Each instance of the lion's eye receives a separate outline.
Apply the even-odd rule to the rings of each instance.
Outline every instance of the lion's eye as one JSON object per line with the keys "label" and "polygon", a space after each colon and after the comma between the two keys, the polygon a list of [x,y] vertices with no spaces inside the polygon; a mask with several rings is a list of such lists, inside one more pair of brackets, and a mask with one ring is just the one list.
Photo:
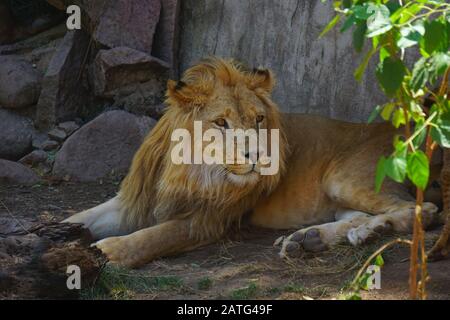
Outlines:
{"label": "lion's eye", "polygon": [[228,128],[228,125],[225,119],[221,118],[218,119],[213,122],[217,125],[217,126],[226,128],[227,126]]}
{"label": "lion's eye", "polygon": [[257,115],[256,119],[257,123],[259,123],[263,121],[264,120],[264,116],[262,115]]}

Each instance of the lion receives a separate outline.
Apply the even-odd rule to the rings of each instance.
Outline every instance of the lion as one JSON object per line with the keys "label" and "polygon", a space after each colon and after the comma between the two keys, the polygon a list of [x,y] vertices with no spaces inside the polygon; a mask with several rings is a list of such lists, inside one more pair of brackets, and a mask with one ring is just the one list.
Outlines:
{"label": "lion", "polygon": [[[415,202],[408,186],[385,180],[380,192],[375,192],[375,169],[378,158],[392,152],[392,139],[397,132],[389,123],[361,124],[349,123],[313,115],[297,114],[281,114],[271,95],[276,82],[272,70],[259,68],[251,70],[236,61],[212,57],[202,61],[187,70],[178,82],[169,80],[167,86],[166,112],[148,135],[135,155],[128,173],[122,182],[118,194],[107,202],[68,218],[64,222],[85,224],[97,241],[93,244],[106,255],[110,262],[129,267],[138,267],[155,259],[191,250],[222,239],[233,226],[238,226],[244,217],[253,225],[266,228],[299,230],[276,241],[282,258],[302,250],[316,252],[328,249],[341,242],[361,245],[382,234],[393,231],[407,233],[412,231]],[[258,128],[279,130],[279,170],[273,175],[260,175],[263,165],[258,159],[259,150],[253,150],[252,156],[257,158],[257,162],[214,164],[174,164],[171,158],[171,151],[175,143],[170,137],[175,129],[183,128],[192,133],[194,121],[203,121],[203,131],[213,128],[224,131],[229,128]],[[438,207],[427,199],[423,206],[424,225],[428,226],[435,220]],[[244,149],[237,151],[249,156]]]}

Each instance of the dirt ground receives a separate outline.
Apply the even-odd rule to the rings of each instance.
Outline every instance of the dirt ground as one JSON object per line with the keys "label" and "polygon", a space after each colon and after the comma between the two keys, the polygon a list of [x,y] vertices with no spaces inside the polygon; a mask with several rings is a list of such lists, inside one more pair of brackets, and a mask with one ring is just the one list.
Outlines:
{"label": "dirt ground", "polygon": [[[367,258],[380,246],[393,237],[384,238],[364,247],[355,248],[349,245],[341,245],[322,253],[309,254],[303,253],[298,257],[287,260],[283,260],[278,257],[278,249],[272,246],[275,239],[292,231],[276,231],[245,228],[241,233],[219,243],[198,249],[192,252],[155,261],[140,269],[132,271],[110,266],[106,266],[95,287],[82,289],[82,297],[86,299],[341,299],[347,292],[347,287]],[[65,183],[36,185],[32,187],[12,187],[0,186],[0,219],[17,219],[26,225],[41,221],[59,221],[81,210],[97,205],[115,195],[119,182],[109,181],[105,182],[87,184]],[[408,295],[409,248],[397,246],[385,252],[383,256],[385,263],[381,270],[381,290],[361,291],[362,299],[406,299]],[[429,264],[429,273],[428,294],[430,299],[450,299],[450,259]],[[439,229],[427,233],[427,245],[430,246],[437,237]]]}

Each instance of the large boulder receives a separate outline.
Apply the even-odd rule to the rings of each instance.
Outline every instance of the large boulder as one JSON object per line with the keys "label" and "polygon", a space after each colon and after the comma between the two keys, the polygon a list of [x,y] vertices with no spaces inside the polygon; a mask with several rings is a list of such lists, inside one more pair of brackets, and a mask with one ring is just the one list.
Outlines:
{"label": "large boulder", "polygon": [[19,163],[6,160],[0,159],[0,184],[23,185],[33,185],[39,182],[40,178],[34,172],[34,171],[23,165]]}
{"label": "large boulder", "polygon": [[178,39],[178,19],[181,1],[179,0],[163,0],[160,19],[156,29],[155,36],[153,42],[152,55],[170,64],[173,74],[177,75],[177,63],[176,58]]}
{"label": "large boulder", "polygon": [[47,160],[48,156],[47,152],[38,149],[25,156],[19,160],[19,163],[23,164],[27,166],[32,167],[44,162]]}
{"label": "large boulder", "polygon": [[49,3],[62,10],[68,6],[74,4],[80,6],[83,12],[82,16],[83,24],[96,42],[109,48],[124,46],[128,47],[151,54],[155,30],[158,23],[161,10],[161,2],[167,1],[155,0],[124,0],[106,1],[78,0],[47,0]]}
{"label": "large boulder", "polygon": [[115,95],[117,89],[133,84],[147,81],[157,77],[169,68],[168,64],[143,52],[126,47],[119,47],[109,50],[100,50],[95,59],[93,69],[94,90],[97,96],[111,97]]}
{"label": "large boulder", "polygon": [[4,109],[0,109],[0,158],[12,160],[17,160],[28,153],[32,148],[32,142],[34,131],[31,121],[26,118]]}
{"label": "large boulder", "polygon": [[157,23],[158,23],[161,9],[161,4],[160,0],[117,0],[106,6],[100,16],[99,21],[94,33],[94,38],[100,43],[110,48],[125,46],[150,54],[152,49],[153,39]]}
{"label": "large boulder", "polygon": [[8,108],[21,108],[31,106],[37,102],[40,94],[42,76],[37,70],[33,68],[32,64],[27,61],[16,56],[0,56],[0,106]]}
{"label": "large boulder", "polygon": [[53,169],[53,175],[60,177],[69,178],[75,181],[94,181],[98,179],[106,177],[112,173],[120,174],[126,172],[130,165],[134,154],[136,152],[146,135],[155,124],[155,120],[148,117],[139,117],[124,111],[110,111],[102,114],[84,126],[67,139],[58,153],[57,153]]}
{"label": "large boulder", "polygon": [[49,65],[42,84],[42,91],[38,103],[36,115],[36,126],[41,130],[49,129],[59,122],[69,120],[77,116],[80,110],[86,103],[88,96],[88,92],[84,85],[82,80],[84,61],[88,48],[89,38],[81,29],[74,31],[68,31],[52,58]]}

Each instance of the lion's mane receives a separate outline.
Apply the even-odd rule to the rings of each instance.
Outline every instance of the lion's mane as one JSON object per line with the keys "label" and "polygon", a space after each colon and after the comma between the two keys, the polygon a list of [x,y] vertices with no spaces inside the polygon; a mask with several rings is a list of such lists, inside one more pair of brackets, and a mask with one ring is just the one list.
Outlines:
{"label": "lion's mane", "polygon": [[[127,228],[136,230],[172,219],[191,218],[191,235],[196,238],[219,237],[234,223],[238,223],[243,214],[250,210],[259,198],[271,192],[278,183],[285,167],[286,142],[282,130],[279,110],[270,97],[270,90],[264,90],[271,72],[267,70],[249,70],[235,62],[216,58],[210,58],[192,67],[185,72],[180,82],[169,81],[166,96],[167,109],[162,117],[146,138],[134,158],[129,173],[122,183],[119,195],[124,212],[122,224]],[[188,165],[174,165],[171,160],[171,134],[175,128],[186,128],[192,132],[196,113],[208,106],[207,102],[216,81],[221,81],[224,85],[232,87],[244,83],[267,107],[267,116],[268,129],[280,129],[280,169],[278,174],[271,176],[262,176],[257,185],[239,187],[225,181],[205,186],[200,178],[193,177]]]}

